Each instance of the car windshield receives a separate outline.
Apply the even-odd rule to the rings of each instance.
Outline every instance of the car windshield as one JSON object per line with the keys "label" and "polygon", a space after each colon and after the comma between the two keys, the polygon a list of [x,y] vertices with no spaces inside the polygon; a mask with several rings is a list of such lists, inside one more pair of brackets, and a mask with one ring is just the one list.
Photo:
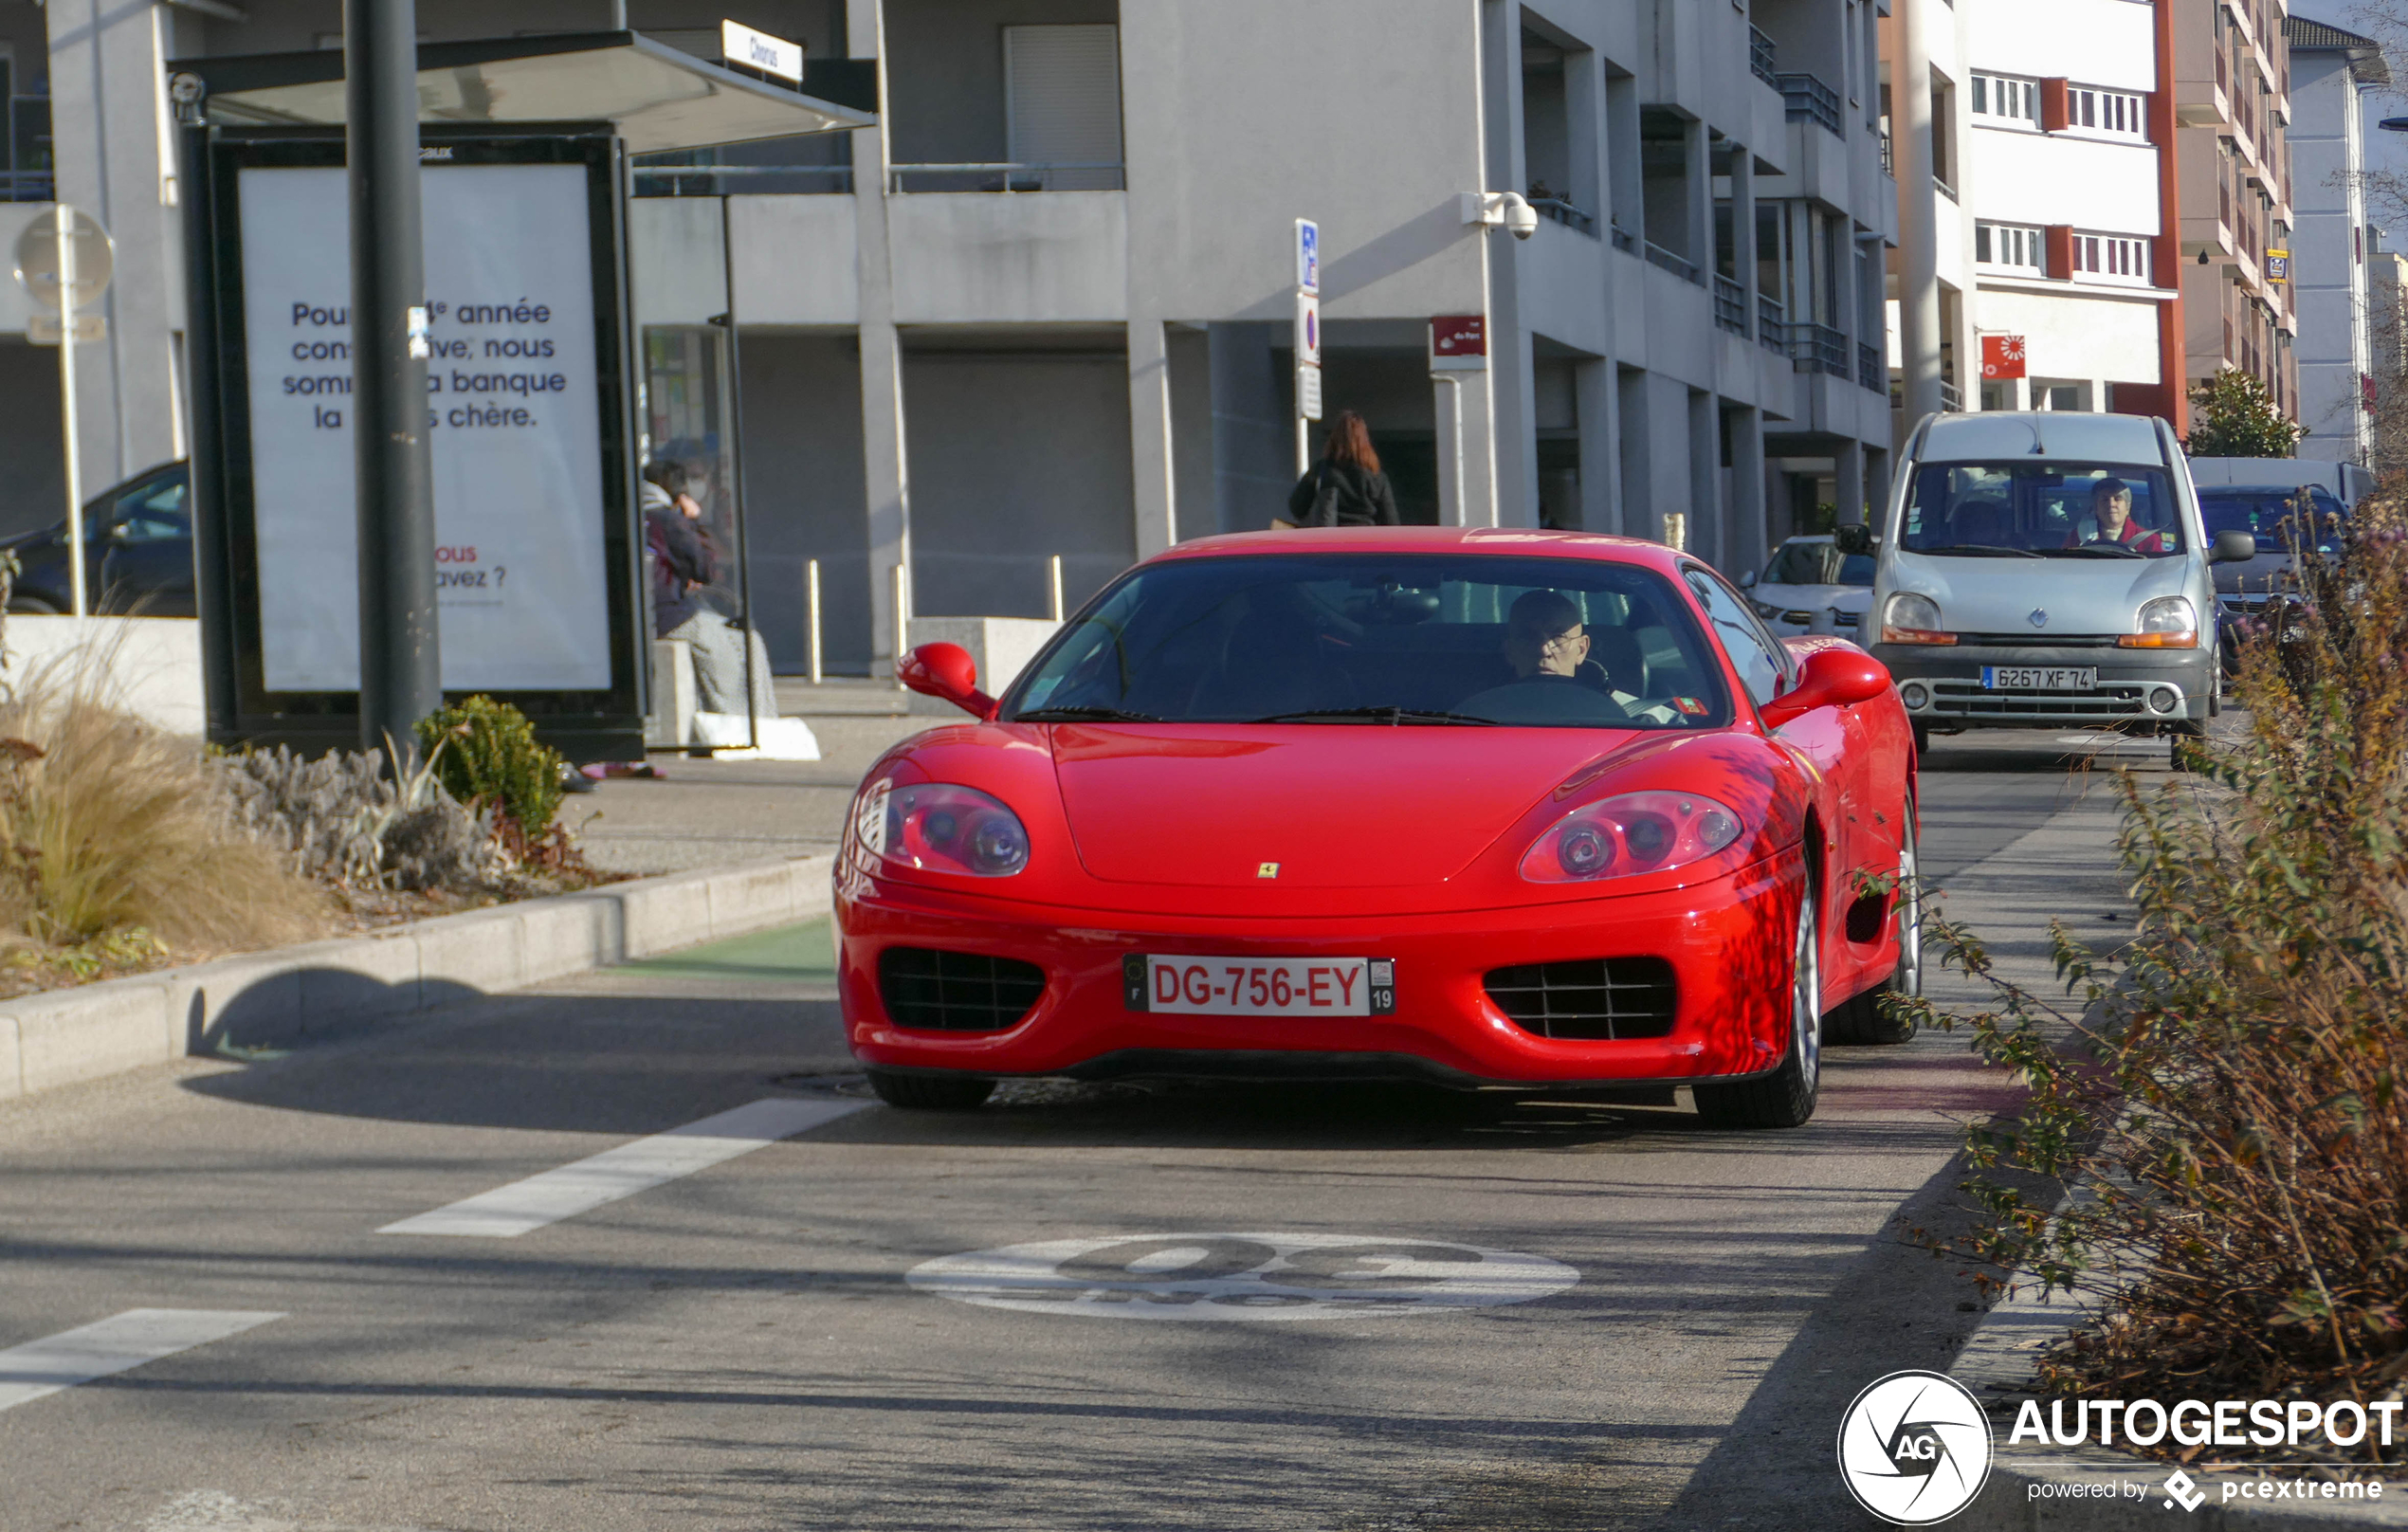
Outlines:
{"label": "car windshield", "polygon": [[1642,568],[1600,560],[1469,554],[1418,555],[1330,553],[1178,558],[1146,566],[1124,576],[1054,639],[1005,699],[1005,720],[1479,725],[1688,729],[1727,725],[1733,714],[1719,661],[1688,607],[1666,578]]}
{"label": "car windshield", "polygon": [[2334,494],[2315,485],[2244,487],[2200,487],[2198,497],[2205,528],[2210,537],[2228,530],[2253,533],[2259,553],[2288,553],[2291,534],[2285,524],[2309,513],[2298,525],[2299,536],[2310,538],[2319,554],[2338,554],[2345,510]]}
{"label": "car windshield", "polygon": [[1873,582],[1876,561],[1868,554],[1842,555],[1830,540],[1792,539],[1777,550],[1761,578],[1764,583],[1786,585],[1831,585],[1870,587]]}
{"label": "car windshield", "polygon": [[2010,558],[2165,557],[2181,554],[2186,546],[2181,519],[2164,469],[2139,465],[2012,462],[1925,464],[1914,473],[1898,545],[1904,550],[1940,556]]}

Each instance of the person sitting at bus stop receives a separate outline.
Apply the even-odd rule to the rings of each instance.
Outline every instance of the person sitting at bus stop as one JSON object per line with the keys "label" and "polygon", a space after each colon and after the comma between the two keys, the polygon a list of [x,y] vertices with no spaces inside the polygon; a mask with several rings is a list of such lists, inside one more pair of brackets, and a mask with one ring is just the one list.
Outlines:
{"label": "person sitting at bus stop", "polygon": [[2169,551],[2161,533],[2146,530],[2132,519],[2133,498],[2130,487],[2121,479],[2110,477],[2102,479],[2092,489],[2094,534],[2081,540],[2081,546],[2121,545],[2142,554],[2162,554]]}
{"label": "person sitting at bus stop", "polygon": [[643,469],[643,498],[648,549],[652,568],[652,590],[656,637],[685,641],[694,669],[698,711],[740,716],[746,715],[747,639],[751,643],[757,714],[775,718],[776,710],[768,658],[757,633],[742,630],[711,604],[707,593],[718,577],[718,552],[695,495],[692,476],[682,463],[657,458]]}

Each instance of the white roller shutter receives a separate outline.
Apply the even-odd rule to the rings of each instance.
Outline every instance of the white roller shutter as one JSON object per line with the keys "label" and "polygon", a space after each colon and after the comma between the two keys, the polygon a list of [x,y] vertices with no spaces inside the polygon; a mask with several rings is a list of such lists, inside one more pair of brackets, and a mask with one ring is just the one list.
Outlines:
{"label": "white roller shutter", "polygon": [[1108,167],[1046,172],[1041,180],[1045,190],[1093,190],[1121,188],[1122,127],[1118,67],[1117,25],[1103,24],[1004,27],[1009,155],[1015,163],[1040,165],[1085,165]]}

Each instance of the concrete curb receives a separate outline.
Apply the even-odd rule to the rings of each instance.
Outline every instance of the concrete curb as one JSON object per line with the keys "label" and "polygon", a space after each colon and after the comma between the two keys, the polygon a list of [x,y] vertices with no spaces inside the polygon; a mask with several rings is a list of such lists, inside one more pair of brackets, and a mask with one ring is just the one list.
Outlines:
{"label": "concrete curb", "polygon": [[231,1045],[256,1047],[344,1035],[455,1000],[510,991],[586,971],[826,914],[831,908],[831,857],[824,855],[652,878],[405,924],[362,937],[323,941],[0,1001],[0,1101]]}
{"label": "concrete curb", "polygon": [[[2018,1295],[1997,1304],[1967,1342],[1950,1373],[1984,1402],[1993,1424],[1998,1454],[1988,1483],[1971,1505],[1945,1523],[1950,1532],[2039,1532],[2043,1528],[2086,1532],[2168,1532],[2171,1528],[2246,1529],[2250,1532],[2338,1532],[2341,1528],[2408,1527],[2408,1480],[2396,1468],[2366,1470],[2384,1484],[2381,1502],[2223,1500],[2227,1483],[2256,1486],[2260,1475],[2247,1469],[2189,1473],[2208,1499],[2192,1513],[2171,1504],[2165,1486],[2173,1468],[2101,1448],[2008,1443],[2016,1410],[2034,1392],[2034,1355],[2082,1321],[2081,1303],[2062,1293],[2043,1304],[2030,1273],[2017,1274]],[[2289,1483],[2305,1477],[2295,1468],[2281,1475]]]}

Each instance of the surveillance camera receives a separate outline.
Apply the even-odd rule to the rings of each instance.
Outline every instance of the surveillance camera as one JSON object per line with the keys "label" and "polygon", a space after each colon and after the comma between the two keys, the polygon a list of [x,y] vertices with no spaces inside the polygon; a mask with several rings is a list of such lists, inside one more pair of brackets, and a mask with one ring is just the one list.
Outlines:
{"label": "surveillance camera", "polygon": [[1516,239],[1526,241],[1534,235],[1539,226],[1539,215],[1526,201],[1517,196],[1509,200],[1505,212],[1505,227]]}

